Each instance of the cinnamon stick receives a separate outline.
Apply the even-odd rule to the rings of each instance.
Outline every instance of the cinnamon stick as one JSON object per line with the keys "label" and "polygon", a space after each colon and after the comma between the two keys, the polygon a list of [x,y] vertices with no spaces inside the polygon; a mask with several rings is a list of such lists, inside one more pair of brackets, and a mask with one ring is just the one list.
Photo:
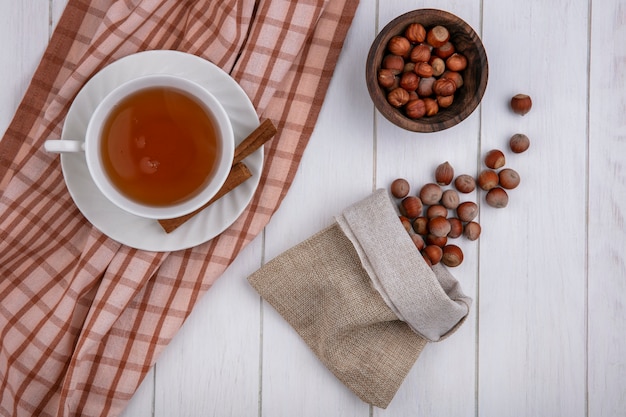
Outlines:
{"label": "cinnamon stick", "polygon": [[248,167],[242,162],[237,162],[232,168],[222,187],[212,199],[203,206],[195,211],[183,216],[175,218],[157,220],[166,233],[170,233],[175,230],[187,221],[206,208],[211,204],[231,191],[241,184],[246,180],[252,176],[252,174]]}
{"label": "cinnamon stick", "polygon": [[276,134],[276,129],[271,120],[266,118],[257,128],[236,147],[234,154],[234,158],[233,165],[241,161],[265,144],[270,139]]}
{"label": "cinnamon stick", "polygon": [[249,169],[242,161],[257,150],[276,134],[276,129],[271,120],[266,119],[236,147],[234,154],[233,163],[230,173],[222,187],[212,199],[198,210],[181,217],[170,219],[157,220],[166,233],[171,233],[191,218],[228,193],[252,176],[252,174]]}

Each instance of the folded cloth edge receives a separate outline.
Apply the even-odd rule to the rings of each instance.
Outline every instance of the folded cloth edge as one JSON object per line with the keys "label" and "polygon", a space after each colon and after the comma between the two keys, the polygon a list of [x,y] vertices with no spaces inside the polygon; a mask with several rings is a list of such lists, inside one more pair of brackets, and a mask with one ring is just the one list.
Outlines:
{"label": "folded cloth edge", "polygon": [[371,280],[373,286],[379,293],[391,310],[415,332],[432,343],[441,340],[455,331],[468,315],[472,300],[463,293],[458,282],[444,267],[438,266],[434,269],[428,266],[414,245],[398,219],[398,214],[386,190],[380,188],[366,198],[347,208],[335,218],[340,227],[355,247],[364,268]]}

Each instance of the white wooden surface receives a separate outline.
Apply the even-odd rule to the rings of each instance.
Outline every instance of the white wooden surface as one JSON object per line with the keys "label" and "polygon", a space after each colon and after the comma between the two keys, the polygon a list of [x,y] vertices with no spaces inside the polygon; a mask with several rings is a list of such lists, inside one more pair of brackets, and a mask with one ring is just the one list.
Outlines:
{"label": "white wooden surface", "polygon": [[[546,416],[626,416],[626,201],[626,0],[477,0],[455,1],[361,0],[314,134],[288,196],[262,235],[249,245],[197,307],[139,389],[124,416],[303,416]],[[511,193],[510,205],[502,211],[479,205],[483,234],[479,242],[460,241],[467,257],[463,265],[452,271],[475,301],[468,322],[444,343],[428,345],[388,409],[372,409],[349,392],[317,360],[291,328],[247,285],[246,277],[270,259],[331,223],[333,214],[401,175],[417,185],[431,180],[434,167],[447,159],[460,172],[477,174],[483,154],[491,148],[505,148],[508,137],[517,132],[527,133],[533,142],[526,154],[509,155],[508,164],[520,172],[523,184]],[[395,128],[374,111],[363,80],[365,55],[378,29],[403,11],[432,6],[452,12],[469,22],[482,37],[489,59],[490,75],[488,88],[480,108],[460,125],[437,134],[415,134]],[[0,1],[0,80],[0,132],[4,132],[23,94],[66,0]],[[523,118],[510,113],[506,102],[516,92],[530,93],[534,100],[533,110]],[[481,194],[468,197],[483,203]]]}

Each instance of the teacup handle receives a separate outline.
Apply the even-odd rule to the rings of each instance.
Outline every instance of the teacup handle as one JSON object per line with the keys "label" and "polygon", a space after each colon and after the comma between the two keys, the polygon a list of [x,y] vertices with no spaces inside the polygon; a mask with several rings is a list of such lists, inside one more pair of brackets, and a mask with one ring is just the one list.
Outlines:
{"label": "teacup handle", "polygon": [[44,149],[49,152],[57,153],[78,152],[83,152],[85,149],[85,144],[83,141],[67,140],[46,140],[44,144]]}

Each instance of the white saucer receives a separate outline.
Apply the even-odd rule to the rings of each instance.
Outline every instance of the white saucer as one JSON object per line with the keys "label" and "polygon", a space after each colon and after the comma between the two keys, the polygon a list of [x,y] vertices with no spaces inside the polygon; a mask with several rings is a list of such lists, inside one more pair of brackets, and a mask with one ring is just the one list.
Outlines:
{"label": "white saucer", "polygon": [[[62,170],[70,193],[78,208],[93,225],[114,240],[134,248],[152,251],[171,251],[189,248],[208,241],[222,232],[238,218],[250,201],[259,183],[263,162],[263,152],[262,147],[244,160],[252,173],[252,177],[171,233],[166,233],[156,221],[135,216],[120,209],[107,200],[90,178],[84,155],[80,153],[67,153],[61,155]],[[191,54],[175,51],[146,51],[122,58],[106,67],[90,79],[76,97],[69,110],[63,128],[62,139],[80,140],[84,137],[90,116],[102,98],[121,83],[144,75],[161,73],[178,75],[201,84],[217,97],[227,112],[233,127],[236,145],[240,142],[259,125],[259,119],[251,102],[239,85],[226,73],[210,62]]]}

